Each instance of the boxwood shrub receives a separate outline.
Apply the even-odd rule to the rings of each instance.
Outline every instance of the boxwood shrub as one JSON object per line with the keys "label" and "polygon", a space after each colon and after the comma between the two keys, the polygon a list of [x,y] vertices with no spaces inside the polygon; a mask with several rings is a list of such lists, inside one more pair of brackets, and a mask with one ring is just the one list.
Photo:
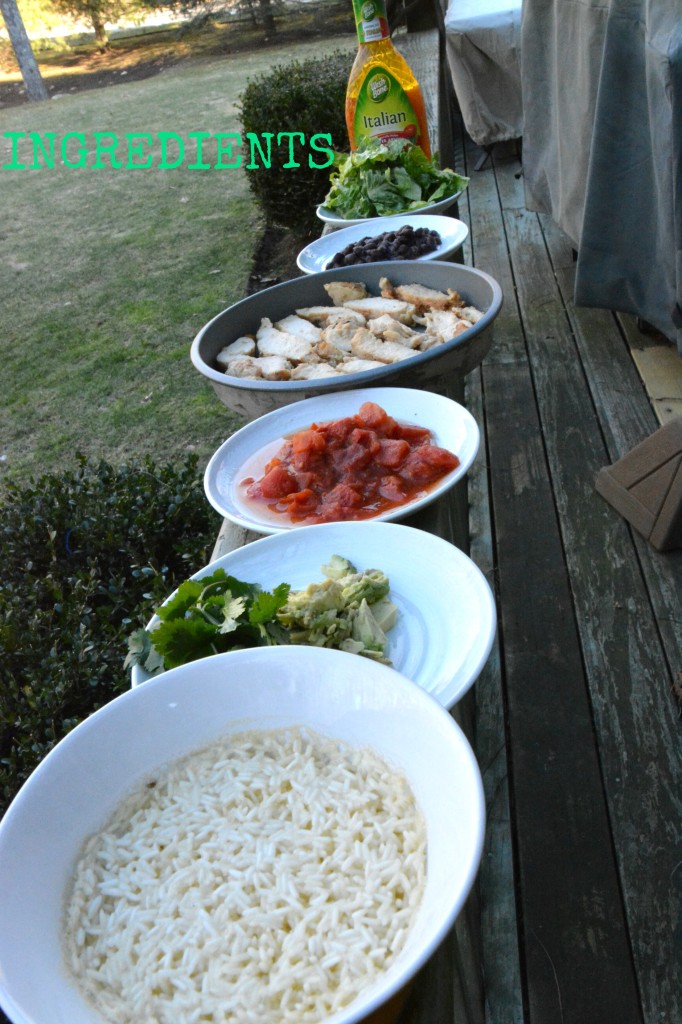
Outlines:
{"label": "boxwood shrub", "polygon": [[79,455],[74,469],[66,474],[47,475],[27,485],[5,484],[0,505],[0,814],[37,763],[74,725],[129,686],[129,674],[123,669],[129,631],[147,622],[153,608],[183,580],[208,562],[221,519],[206,501],[195,456],[172,465],[158,466],[150,460],[115,467],[105,462],[91,463]]}
{"label": "boxwood shrub", "polygon": [[[259,154],[256,159],[257,167],[246,170],[250,188],[268,223],[292,229],[302,236],[322,227],[314,211],[328,192],[331,166],[325,169],[309,168],[307,159],[309,152],[317,163],[324,161],[324,154],[308,149],[309,139],[316,134],[330,134],[335,151],[348,151],[349,143],[345,120],[345,97],[348,77],[356,53],[338,50],[328,56],[276,66],[272,71],[250,81],[240,99],[243,142],[250,131],[262,140],[266,132],[273,133],[270,168],[263,167]],[[296,144],[294,155],[301,166],[285,168],[290,153],[286,144],[276,145],[278,133],[294,131],[304,133],[306,145]]]}

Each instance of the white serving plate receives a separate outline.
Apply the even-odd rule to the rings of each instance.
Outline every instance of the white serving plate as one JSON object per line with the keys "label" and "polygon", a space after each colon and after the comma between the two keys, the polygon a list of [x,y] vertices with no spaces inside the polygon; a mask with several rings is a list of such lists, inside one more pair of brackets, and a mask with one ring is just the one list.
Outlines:
{"label": "white serving plate", "polygon": [[[348,558],[359,570],[374,568],[384,571],[390,580],[390,598],[398,609],[397,623],[388,634],[388,655],[394,668],[418,684],[449,710],[476,681],[489,655],[497,626],[494,596],[482,572],[464,553],[448,542],[416,528],[396,523],[349,522],[312,525],[305,530],[268,536],[237,549],[201,569],[192,578],[197,580],[222,568],[230,575],[268,590],[285,581],[296,591],[324,578],[320,568],[335,554]],[[141,685],[151,677],[138,666],[132,667],[131,686]],[[160,621],[155,615],[146,627],[151,631]],[[357,666],[360,672],[366,658]]]}
{"label": "white serving plate", "polygon": [[[444,216],[422,215],[416,213],[411,216],[386,217],[356,224],[325,235],[306,246],[297,256],[297,266],[306,273],[315,273],[323,271],[336,254],[351,244],[359,241],[368,236],[373,237],[399,229],[407,224],[414,229],[424,228],[438,232],[441,238],[441,243],[436,249],[417,258],[420,261],[444,259],[459,249],[468,236],[468,226],[458,219]],[[349,271],[356,268],[350,266]]]}
{"label": "white serving plate", "polygon": [[250,649],[205,658],[169,672],[110,701],[70,732],[44,759],[19,792],[0,824],[0,1006],[15,1024],[94,1024],[101,1019],[66,974],[62,950],[64,899],[77,857],[87,837],[98,831],[131,790],[172,761],[232,733],[250,729],[305,727],[355,746],[370,746],[406,776],[425,819],[428,850],[426,889],[405,945],[387,971],[344,1007],[326,1019],[327,1024],[358,1024],[404,988],[444,939],[465,902],[480,863],[485,821],[483,786],[474,753],[453,717],[415,684],[388,667],[372,662],[364,663],[361,677],[356,671],[357,657],[343,652],[294,646]]}
{"label": "white serving plate", "polygon": [[[369,224],[380,218],[344,218],[327,209],[323,204],[317,207],[316,213],[320,220],[334,227],[345,227],[357,224]],[[460,197],[465,190],[461,190],[453,195],[433,203],[428,204],[415,210],[408,210],[402,213],[392,215],[401,218],[416,215],[442,213],[453,205]]]}
{"label": "white serving plate", "polygon": [[431,431],[434,444],[449,450],[459,458],[460,465],[436,483],[426,495],[373,517],[370,522],[399,519],[434,501],[458,482],[464,476],[477,454],[480,438],[479,426],[469,412],[459,404],[441,395],[415,389],[399,388],[371,388],[345,392],[334,392],[285,406],[252,421],[229,437],[212,456],[204,473],[204,489],[210,504],[222,515],[242,527],[262,534],[273,534],[300,528],[303,524],[292,523],[282,516],[275,519],[243,500],[239,485],[245,474],[244,467],[247,461],[267,445],[316,423],[327,422],[356,414],[365,401],[375,402],[401,423],[423,427]]}

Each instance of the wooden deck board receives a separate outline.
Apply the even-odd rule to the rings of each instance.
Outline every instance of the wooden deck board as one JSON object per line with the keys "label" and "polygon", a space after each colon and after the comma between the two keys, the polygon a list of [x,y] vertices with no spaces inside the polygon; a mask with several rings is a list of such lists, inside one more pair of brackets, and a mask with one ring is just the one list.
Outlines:
{"label": "wooden deck board", "polygon": [[[583,1020],[590,1009],[598,1019],[613,1013],[616,1020],[638,1020],[636,983],[630,961],[600,770],[583,667],[579,622],[574,621],[572,582],[564,565],[581,542],[587,567],[595,569],[594,552],[590,550],[591,522],[584,537],[577,532],[572,502],[588,508],[592,487],[590,469],[602,461],[600,440],[563,303],[555,285],[537,217],[524,210],[517,181],[502,169],[498,175],[529,356],[529,375],[508,390],[522,392],[513,438],[501,437],[500,443],[511,449],[509,479],[500,499],[513,509],[512,523],[519,534],[520,557],[525,546],[528,559],[512,582],[527,597],[526,613],[516,611],[512,588],[501,588],[501,603],[513,605],[507,613],[511,628],[524,631],[522,652],[531,663],[523,668],[534,679],[516,680],[516,667],[508,661],[508,684],[513,700],[516,684],[527,688],[520,698],[520,715],[538,716],[538,704],[545,714],[539,723],[522,721],[511,742],[514,765],[534,738],[540,749],[528,768],[528,777],[517,781],[517,797],[531,800],[527,820],[519,821],[519,851],[532,847],[531,871],[524,883],[524,919],[543,945],[542,952],[526,947],[539,972],[545,972],[545,998],[552,998],[548,978],[549,960],[564,1020]],[[533,812],[533,803],[545,790],[547,773],[551,781],[549,797],[556,814]],[[606,609],[614,598],[596,573],[598,599]],[[536,1013],[538,1021],[558,1012],[558,1006],[541,1002]],[[550,922],[546,902],[554,885],[557,891]],[[542,874],[547,874],[550,892],[535,892]],[[525,634],[534,637],[525,615],[532,616],[537,639],[528,646]],[[505,549],[500,538],[500,561],[504,563]],[[560,860],[553,873],[549,857]],[[534,984],[529,960],[529,989]],[[613,650],[618,659],[628,651]]]}
{"label": "wooden deck board", "polygon": [[[680,1019],[679,973],[674,970],[675,929],[679,912],[679,849],[674,832],[680,819],[679,724],[672,695],[673,673],[680,668],[680,552],[660,556],[594,493],[593,480],[599,465],[613,460],[648,433],[657,422],[616,317],[605,311],[575,309],[572,304],[572,257],[550,225],[525,210],[518,169],[501,157],[472,180],[468,203],[472,219],[471,260],[501,280],[506,298],[494,345],[482,368],[480,414],[485,420],[501,618],[502,673],[509,710],[513,824],[518,862],[518,910],[527,1020],[670,1021]],[[563,818],[550,806],[541,812],[549,783],[557,784],[565,805]],[[561,684],[556,703],[537,685],[544,675],[544,686]],[[514,1019],[518,997],[497,1020]],[[543,891],[554,869],[555,892]]]}
{"label": "wooden deck board", "polygon": [[[574,262],[570,245],[549,220],[526,212],[517,153],[498,149],[482,173],[471,170],[479,153],[468,143],[455,148],[457,167],[473,178],[458,213],[471,227],[462,258],[497,277],[505,295],[493,346],[481,369],[467,379],[466,401],[485,431],[485,459],[470,472],[470,551],[497,588],[500,619],[499,643],[477,685],[476,751],[487,783],[488,837],[480,874],[482,951],[487,1021],[607,1020],[661,1022],[681,1019],[679,973],[674,967],[679,914],[680,724],[673,689],[682,667],[682,552],[657,553],[595,492],[596,470],[620,457],[657,427],[657,416],[620,316],[607,311],[573,307]],[[542,814],[541,803],[552,771],[565,801]],[[556,686],[558,673],[561,702],[543,701],[542,674]],[[544,889],[553,872],[560,889],[552,897]],[[503,796],[502,810],[494,805],[494,778]],[[535,690],[523,689],[524,672],[533,679]],[[511,829],[504,826],[505,808],[511,813]],[[498,772],[486,779],[497,755]]]}
{"label": "wooden deck board", "polygon": [[[487,1024],[523,1024],[524,1018],[517,918],[507,750],[506,720],[499,633],[489,659],[476,684],[475,748],[482,774],[486,801],[486,835],[479,877],[482,972],[484,980],[484,1018]],[[485,575],[495,593],[497,584],[488,477],[486,434],[483,429],[481,451],[468,475],[470,520],[469,554]],[[459,216],[469,227],[475,218],[476,231],[470,235],[463,249],[463,262],[473,264],[474,238],[478,254],[479,247],[499,254],[494,264],[501,269],[505,262],[506,250],[498,229],[500,218],[499,204],[488,203],[481,191],[472,188],[459,203]],[[485,422],[485,411],[482,374],[480,369],[467,376],[465,404],[482,428]],[[461,126],[455,137],[455,166],[461,173],[469,173],[465,136]],[[512,326],[508,301],[501,314],[502,322]],[[497,327],[495,349],[502,333]]]}
{"label": "wooden deck board", "polygon": [[591,1011],[595,1019],[636,1020],[636,995],[623,928],[622,912],[579,644],[550,481],[528,374],[521,368],[494,367],[484,373],[498,567],[501,623],[514,811],[513,826],[517,856],[525,970],[530,1021],[583,1022]]}
{"label": "wooden deck board", "polygon": [[[605,465],[615,462],[657,429],[659,424],[656,409],[639,374],[633,356],[630,337],[620,345],[623,317],[615,316],[607,311],[574,307],[571,300],[575,268],[569,253],[570,244],[550,221],[541,219],[542,226],[554,272],[557,277],[577,343],[589,390],[596,409],[606,448]],[[633,538],[669,665],[670,671],[680,668],[680,581],[682,577],[682,551],[673,551],[661,555],[635,534]],[[610,508],[608,514],[613,524],[622,522],[617,513]]]}
{"label": "wooden deck board", "polygon": [[[674,708],[669,660],[680,656],[680,581],[682,577],[681,552],[658,555],[609,508],[601,509],[592,488],[597,465],[591,458],[602,437],[612,445],[603,451],[606,462],[644,438],[657,426],[652,409],[642,395],[618,331],[616,318],[604,311],[577,310],[567,301],[568,316],[577,341],[586,386],[578,415],[588,417],[591,402],[595,408],[594,439],[578,460],[562,458],[561,463],[573,471],[563,484],[565,511],[561,516],[567,556],[596,725],[603,778],[645,1020],[674,1019],[679,1012],[679,983],[670,961],[671,924],[679,907],[679,891],[675,892],[675,868],[679,859],[678,828],[682,815],[679,784],[680,724]],[[605,389],[609,365],[619,393]]]}

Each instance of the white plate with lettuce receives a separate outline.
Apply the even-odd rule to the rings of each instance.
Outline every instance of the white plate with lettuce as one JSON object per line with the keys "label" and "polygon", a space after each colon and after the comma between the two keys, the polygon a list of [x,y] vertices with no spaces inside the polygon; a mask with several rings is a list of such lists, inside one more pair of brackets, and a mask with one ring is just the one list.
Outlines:
{"label": "white plate with lettuce", "polygon": [[[374,214],[359,218],[343,217],[323,206],[319,206],[316,211],[318,218],[333,228],[342,228],[359,225],[374,225],[379,219],[385,219],[386,214]],[[416,208],[410,208],[394,212],[389,216],[402,218],[416,214],[435,215],[442,214],[451,207],[459,198],[464,190],[461,190],[455,194],[436,202],[426,204]]]}
{"label": "white plate with lettuce", "polygon": [[374,142],[351,154],[337,154],[330,178],[330,188],[324,201],[317,209],[318,218],[333,227],[343,227],[366,222],[377,217],[402,216],[412,213],[437,214],[442,213],[454,204],[467,187],[469,179],[448,168],[440,168],[436,158],[428,158],[418,146],[398,140],[387,143]]}
{"label": "white plate with lettuce", "polygon": [[[261,603],[264,607],[281,584],[288,584],[295,593],[325,579],[322,566],[334,564],[333,555],[349,561],[360,574],[372,569],[388,577],[388,595],[379,597],[377,617],[386,624],[384,657],[393,667],[425,689],[446,708],[450,708],[465,694],[478,677],[489,656],[496,630],[496,612],[493,594],[482,572],[464,553],[446,541],[420,530],[400,524],[376,522],[345,522],[309,526],[304,529],[267,536],[231,552],[200,570],[191,580],[200,580],[220,569],[240,581],[259,585],[267,596]],[[133,664],[131,683],[135,687],[151,677],[139,664]],[[367,630],[368,649],[381,643],[373,636],[374,626],[361,620],[360,631]],[[362,685],[362,663],[366,655],[358,654],[358,685]],[[155,615],[146,628],[151,632],[160,620]],[[368,577],[367,591],[371,601],[372,576]],[[393,616],[387,605],[395,606]]]}

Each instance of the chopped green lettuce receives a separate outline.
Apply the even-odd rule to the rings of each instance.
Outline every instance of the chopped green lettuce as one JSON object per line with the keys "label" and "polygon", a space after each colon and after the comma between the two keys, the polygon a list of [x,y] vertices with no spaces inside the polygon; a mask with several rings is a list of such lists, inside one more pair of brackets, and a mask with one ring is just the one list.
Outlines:
{"label": "chopped green lettuce", "polygon": [[387,143],[373,142],[350,154],[336,154],[335,168],[330,177],[331,186],[323,204],[326,208],[347,219],[354,219],[408,212],[457,194],[467,187],[469,179],[448,168],[440,169],[436,157],[428,158],[419,146],[399,140],[392,140]]}

